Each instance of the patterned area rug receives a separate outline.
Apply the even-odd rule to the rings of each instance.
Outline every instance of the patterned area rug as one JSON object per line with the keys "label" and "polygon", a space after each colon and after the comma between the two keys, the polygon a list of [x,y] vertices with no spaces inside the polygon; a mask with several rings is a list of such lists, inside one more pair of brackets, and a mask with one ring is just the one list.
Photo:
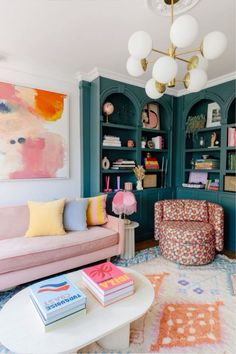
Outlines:
{"label": "patterned area rug", "polygon": [[[145,316],[131,324],[130,347],[123,353],[197,354],[234,354],[236,346],[236,320],[235,316],[236,300],[234,293],[233,282],[236,272],[236,261],[231,260],[224,256],[217,256],[214,262],[207,266],[193,267],[181,266],[167,260],[160,256],[158,246],[136,253],[135,257],[129,261],[120,259],[114,261],[117,265],[128,266],[147,276],[153,285],[155,292],[155,301]],[[18,287],[10,291],[0,294],[0,308],[18,291],[23,287]],[[95,343],[83,349],[80,353],[108,353]],[[0,353],[9,354],[8,350],[0,345]]]}

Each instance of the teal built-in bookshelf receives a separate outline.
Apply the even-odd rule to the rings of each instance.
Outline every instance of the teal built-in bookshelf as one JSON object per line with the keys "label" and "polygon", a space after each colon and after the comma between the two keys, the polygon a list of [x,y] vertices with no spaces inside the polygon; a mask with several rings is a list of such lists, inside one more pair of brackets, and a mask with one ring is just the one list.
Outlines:
{"label": "teal built-in bookshelf", "polygon": [[[164,95],[161,99],[153,101],[147,97],[143,88],[100,77],[89,83],[85,81],[80,82],[81,147],[82,151],[82,195],[87,196],[96,195],[103,192],[109,178],[109,188],[113,190],[108,193],[108,208],[111,212],[111,202],[115,192],[118,177],[122,189],[125,182],[132,182],[138,205],[136,213],[130,216],[131,219],[139,222],[140,226],[136,231],[136,241],[149,239],[153,237],[154,221],[154,204],[157,200],[179,198],[204,199],[221,204],[225,211],[225,249],[235,251],[235,193],[224,191],[224,176],[235,176],[235,170],[229,167],[229,160],[232,154],[235,154],[235,147],[228,147],[227,135],[229,127],[235,127],[235,81],[230,81],[226,83],[206,89],[198,93],[175,97]],[[219,161],[218,168],[207,171],[209,179],[219,180],[219,191],[182,188],[182,182],[188,182],[189,175],[193,170],[192,162],[201,158],[203,154]],[[155,180],[155,187],[147,188],[140,190],[135,189],[136,180],[132,169],[113,169],[111,165],[119,159],[133,161],[137,164],[143,164],[146,157],[150,155],[158,161],[159,169],[146,169],[146,174]],[[186,122],[189,116],[202,114],[206,116],[209,103],[217,102],[221,110],[221,126],[204,128],[199,129],[190,135],[186,133]],[[144,127],[142,120],[142,112],[145,105],[157,103],[159,107],[160,126],[153,128]],[[141,146],[141,140],[151,141],[156,136],[161,136],[164,145],[160,148]],[[120,146],[103,146],[104,136],[119,137]],[[105,102],[111,102],[114,107],[114,111],[107,121],[102,109]],[[212,132],[215,132],[219,143],[214,149],[209,149]],[[109,168],[105,168],[101,161],[106,157],[110,163]],[[204,146],[200,146],[199,141],[200,137],[204,139]],[[129,139],[133,141],[133,146],[127,147]]]}

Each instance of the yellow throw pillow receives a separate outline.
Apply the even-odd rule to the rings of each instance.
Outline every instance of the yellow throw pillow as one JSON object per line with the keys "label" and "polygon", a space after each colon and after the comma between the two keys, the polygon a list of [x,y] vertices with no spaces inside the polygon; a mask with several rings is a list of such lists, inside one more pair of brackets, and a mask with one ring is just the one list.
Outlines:
{"label": "yellow throw pillow", "polygon": [[106,203],[107,195],[99,195],[99,196],[88,198],[87,218],[87,224],[88,226],[97,225],[101,225],[106,224],[108,220],[106,210]]}
{"label": "yellow throw pillow", "polygon": [[42,236],[46,236],[63,235],[66,233],[63,226],[63,213],[65,200],[63,199],[53,201],[44,203],[40,202],[35,202],[29,201],[28,204],[30,216],[30,220],[28,229],[24,237]]}

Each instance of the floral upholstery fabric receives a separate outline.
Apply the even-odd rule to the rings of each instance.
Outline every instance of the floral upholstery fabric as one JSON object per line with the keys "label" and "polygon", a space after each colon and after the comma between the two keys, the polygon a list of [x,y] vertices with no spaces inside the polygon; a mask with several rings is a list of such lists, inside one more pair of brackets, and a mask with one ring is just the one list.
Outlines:
{"label": "floral upholstery fabric", "polygon": [[208,217],[208,208],[207,201],[203,200],[185,200],[184,203],[184,210],[183,219],[187,221],[198,221],[205,222],[207,223],[209,218]]}
{"label": "floral upholstery fabric", "polygon": [[224,212],[222,207],[216,204],[207,202],[209,203],[208,204],[209,222],[209,223],[214,226],[215,232],[216,246],[216,250],[218,251],[222,251],[224,246]]}
{"label": "floral upholstery fabric", "polygon": [[163,204],[163,220],[174,220],[176,221],[181,220],[182,222],[183,218],[184,210],[184,205],[183,201],[179,200],[165,200],[165,202]]}
{"label": "floral upholstery fabric", "polygon": [[[224,238],[224,217],[222,207],[216,204],[204,201],[190,200],[178,200],[179,203],[176,204],[176,200],[168,200],[155,203],[155,239],[159,240],[161,254],[165,257],[176,262],[187,265],[200,265],[210,263],[214,258],[215,254],[215,250],[221,251],[223,248]],[[171,220],[171,210],[170,206],[171,202],[177,207],[174,213],[174,220]],[[181,218],[176,221],[176,211],[181,212]],[[209,220],[208,222],[202,221],[194,221],[199,218],[205,220]],[[167,221],[165,217],[165,212],[168,212]],[[185,221],[188,215],[190,221]],[[181,210],[181,205],[183,205],[183,213]],[[167,202],[167,208],[165,205]]]}

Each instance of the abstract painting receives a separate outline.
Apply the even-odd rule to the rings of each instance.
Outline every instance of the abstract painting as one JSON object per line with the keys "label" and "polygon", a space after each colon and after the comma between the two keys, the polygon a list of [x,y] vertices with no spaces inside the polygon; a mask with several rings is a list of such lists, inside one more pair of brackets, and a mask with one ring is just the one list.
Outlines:
{"label": "abstract painting", "polygon": [[38,89],[24,87],[6,83],[0,83],[0,180],[30,179],[53,178],[65,178],[69,177],[69,153],[68,144],[69,114],[68,99],[67,95]]}

